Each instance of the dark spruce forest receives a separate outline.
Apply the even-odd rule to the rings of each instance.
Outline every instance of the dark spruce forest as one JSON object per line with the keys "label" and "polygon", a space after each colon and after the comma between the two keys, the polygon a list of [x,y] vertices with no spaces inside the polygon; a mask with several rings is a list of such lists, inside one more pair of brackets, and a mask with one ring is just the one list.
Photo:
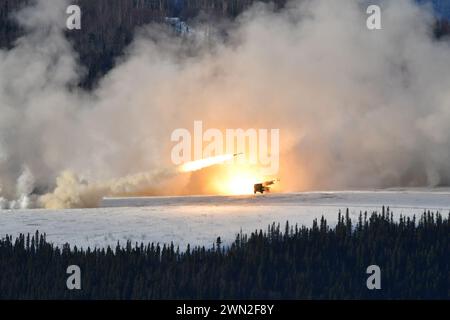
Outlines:
{"label": "dark spruce forest", "polygon": [[[450,215],[426,212],[419,218],[402,218],[394,221],[392,213],[384,207],[381,213],[361,213],[357,221],[351,221],[348,212],[339,215],[338,223],[331,228],[325,219],[315,220],[311,228],[287,223],[283,226],[272,224],[265,230],[257,230],[249,235],[238,233],[233,244],[225,246],[219,237],[209,248],[188,246],[185,250],[172,245],[137,243],[117,244],[116,248],[96,249],[65,246],[60,248],[48,243],[43,234],[22,235],[17,238],[8,236],[0,240],[0,299],[446,299],[450,299],[449,254]],[[81,290],[66,290],[66,269],[68,265],[78,265],[82,271]],[[366,268],[375,264],[381,268],[381,290],[368,290]]]}

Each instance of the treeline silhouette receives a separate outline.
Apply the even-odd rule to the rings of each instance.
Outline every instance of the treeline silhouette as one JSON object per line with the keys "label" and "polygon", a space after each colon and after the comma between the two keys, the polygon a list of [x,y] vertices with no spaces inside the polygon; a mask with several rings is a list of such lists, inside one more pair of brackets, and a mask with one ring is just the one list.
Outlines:
{"label": "treeline silhouette", "polygon": [[[311,227],[291,225],[287,222],[284,227],[274,223],[266,231],[259,230],[249,235],[239,234],[231,245],[224,246],[219,238],[210,248],[189,246],[183,251],[173,245],[145,244],[131,244],[103,249],[82,249],[66,245],[60,248],[48,242],[43,234],[21,235],[15,239],[8,235],[0,241],[0,299],[238,299],[446,299],[450,298],[449,267],[450,258],[449,253],[450,216],[444,217],[438,213],[424,212],[420,218],[401,217],[394,221],[392,212],[383,209],[381,213],[361,213],[357,221],[350,220],[348,209],[344,216],[339,212],[338,223],[331,228],[325,219],[315,220]],[[366,269],[369,265],[378,265],[381,269],[381,290],[368,290]],[[74,264],[81,268],[81,290],[67,290],[67,267]]]}

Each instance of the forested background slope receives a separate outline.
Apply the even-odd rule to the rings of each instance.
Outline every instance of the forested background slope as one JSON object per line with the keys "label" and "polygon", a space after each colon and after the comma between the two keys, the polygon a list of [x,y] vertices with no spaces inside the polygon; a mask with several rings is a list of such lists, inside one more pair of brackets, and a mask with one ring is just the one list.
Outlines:
{"label": "forested background slope", "polygon": [[[183,21],[189,22],[198,17],[202,17],[204,22],[213,24],[225,19],[233,19],[256,2],[273,2],[275,10],[282,8],[288,0],[138,0],[74,0],[72,4],[79,4],[82,10],[82,32],[78,31],[67,32],[67,36],[73,43],[75,49],[78,54],[83,65],[87,68],[87,72],[80,85],[85,88],[91,88],[106,73],[112,68],[116,57],[121,55],[124,48],[132,41],[135,28],[153,22],[160,23],[164,22],[165,17],[178,17]],[[0,0],[0,48],[10,48],[22,32],[11,17],[15,11],[24,6],[32,4],[35,0]],[[449,25],[445,20],[441,20],[436,23],[436,36],[441,37],[449,33]]]}

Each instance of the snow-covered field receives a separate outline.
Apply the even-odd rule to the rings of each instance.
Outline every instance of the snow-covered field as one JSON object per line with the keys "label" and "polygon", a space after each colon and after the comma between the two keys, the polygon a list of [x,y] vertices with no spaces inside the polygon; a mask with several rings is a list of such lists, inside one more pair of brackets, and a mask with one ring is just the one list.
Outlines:
{"label": "snow-covered field", "polygon": [[47,233],[47,239],[59,245],[66,243],[84,247],[104,247],[108,245],[115,246],[118,240],[122,243],[128,240],[135,241],[167,243],[172,241],[183,249],[187,244],[210,246],[219,235],[225,243],[230,243],[235,237],[236,233],[241,230],[246,233],[259,229],[265,229],[273,222],[280,222],[283,226],[287,219],[291,224],[310,225],[314,219],[324,215],[330,224],[336,223],[338,210],[349,208],[351,217],[357,217],[360,211],[380,210],[383,205],[390,206],[397,218],[400,214],[409,216],[422,213],[425,208],[447,214],[450,210],[450,189],[398,189],[378,191],[316,192],[284,194],[272,194],[261,196],[201,196],[104,199],[101,208],[89,209],[47,210],[40,209],[28,210],[0,210],[0,235],[26,233],[33,233],[37,230]]}

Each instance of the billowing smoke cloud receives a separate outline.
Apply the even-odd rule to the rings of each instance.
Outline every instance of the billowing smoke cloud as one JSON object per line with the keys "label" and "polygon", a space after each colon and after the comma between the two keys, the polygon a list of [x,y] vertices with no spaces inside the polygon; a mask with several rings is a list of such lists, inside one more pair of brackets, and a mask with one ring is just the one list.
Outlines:
{"label": "billowing smoke cloud", "polygon": [[448,43],[435,41],[432,34],[433,20],[430,11],[407,0],[382,2],[382,30],[371,31],[366,28],[366,8],[356,1],[292,1],[285,10],[274,13],[269,6],[255,5],[229,26],[229,36],[224,39],[216,38],[205,41],[175,37],[153,26],[140,30],[125,55],[93,91],[85,92],[74,86],[83,74],[75,53],[63,34],[66,4],[62,1],[40,0],[37,5],[18,13],[17,18],[28,32],[10,49],[0,51],[0,165],[1,205],[18,207],[37,205],[54,208],[65,207],[95,206],[103,195],[182,193],[187,177],[174,177],[169,173],[173,165],[170,160],[170,133],[177,128],[191,128],[194,120],[202,120],[205,126],[219,128],[281,128],[281,182],[285,191],[332,188],[359,188],[448,184],[450,180],[450,50]]}

